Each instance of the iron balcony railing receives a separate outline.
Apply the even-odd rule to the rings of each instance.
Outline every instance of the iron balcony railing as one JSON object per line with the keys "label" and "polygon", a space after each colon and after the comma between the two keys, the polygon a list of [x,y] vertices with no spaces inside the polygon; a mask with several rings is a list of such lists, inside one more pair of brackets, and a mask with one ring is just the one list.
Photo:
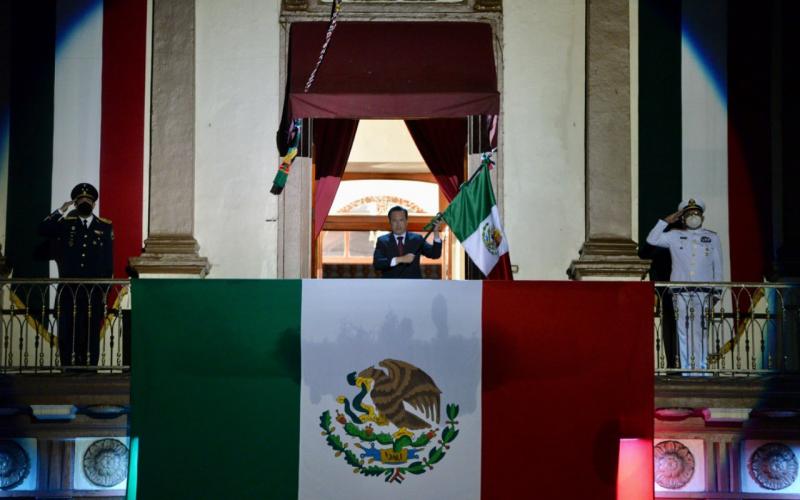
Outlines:
{"label": "iron balcony railing", "polygon": [[[655,369],[657,375],[751,376],[800,371],[800,287],[784,284],[748,283],[691,283],[657,282],[655,286],[654,315],[654,337]],[[59,373],[77,371],[108,373],[127,372],[130,367],[130,280],[56,280],[0,279],[0,373]]]}
{"label": "iron balcony railing", "polygon": [[655,284],[654,334],[656,375],[715,376],[754,376],[798,371],[798,340],[800,289],[797,285],[757,283],[696,283],[659,282]]}
{"label": "iron balcony railing", "polygon": [[4,280],[0,282],[0,373],[32,374],[89,371],[103,373],[116,373],[129,371],[130,293],[130,280],[97,279],[90,282],[81,280],[25,279]]}

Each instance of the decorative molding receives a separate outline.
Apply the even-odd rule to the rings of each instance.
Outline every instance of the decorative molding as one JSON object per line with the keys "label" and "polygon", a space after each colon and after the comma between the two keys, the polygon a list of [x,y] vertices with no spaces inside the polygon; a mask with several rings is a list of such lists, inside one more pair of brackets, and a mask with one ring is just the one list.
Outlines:
{"label": "decorative molding", "polygon": [[637,251],[638,247],[636,243],[629,239],[611,237],[590,239],[585,242],[580,251],[580,257],[572,262],[567,272],[570,279],[579,280],[613,279],[620,280],[640,280],[648,273],[650,266],[650,261],[639,258]]}
{"label": "decorative molding", "polygon": [[285,11],[295,12],[302,11],[307,11],[309,6],[308,4],[308,0],[283,0],[282,5],[282,10]]}
{"label": "decorative molding", "polygon": [[751,408],[708,408],[703,411],[704,420],[709,423],[741,423],[746,421],[750,418]]}
{"label": "decorative molding", "polygon": [[104,419],[112,419],[129,413],[129,408],[125,406],[111,405],[92,405],[84,407],[79,412],[93,418]]}
{"label": "decorative molding", "polygon": [[[800,399],[800,380],[790,376],[783,376],[751,378],[699,377],[667,377],[657,376],[655,380],[655,408],[690,408],[697,409],[714,408],[717,412],[724,408],[737,409],[747,408],[751,410],[796,410]],[[764,394],[769,394],[769,398],[765,399]]]}
{"label": "decorative molding", "polygon": [[377,204],[377,213],[383,217],[388,211],[390,207],[396,205],[401,206],[406,209],[411,213],[415,213],[419,214],[425,212],[423,208],[409,200],[394,196],[383,195],[385,196],[366,196],[351,202],[339,209],[339,214],[345,214],[352,213],[352,211],[360,206],[372,203]]}
{"label": "decorative molding", "polygon": [[[432,20],[431,16],[469,15],[474,16],[494,16],[502,14],[502,0],[354,0],[344,0],[342,10],[349,20],[356,16],[391,16],[395,15],[404,16],[417,16],[421,19]],[[306,16],[312,16],[321,21],[328,19],[331,10],[332,0],[281,0],[281,17]]]}
{"label": "decorative molding", "polygon": [[473,7],[475,11],[482,12],[502,12],[502,0],[475,0]]}
{"label": "decorative molding", "polygon": [[206,276],[212,267],[207,258],[198,255],[199,246],[196,240],[190,235],[151,235],[145,242],[145,247],[141,256],[129,258],[129,265],[142,277],[149,277],[146,275],[188,275],[202,278]]}
{"label": "decorative molding", "polygon": [[34,418],[41,421],[62,420],[74,420],[78,409],[73,405],[44,405],[34,404],[30,406]]}

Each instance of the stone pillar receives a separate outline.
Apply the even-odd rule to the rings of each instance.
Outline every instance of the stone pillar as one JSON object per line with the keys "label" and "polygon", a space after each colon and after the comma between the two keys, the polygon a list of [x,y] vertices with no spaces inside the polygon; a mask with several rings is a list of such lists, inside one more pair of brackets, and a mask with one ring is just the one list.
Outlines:
{"label": "stone pillar", "polygon": [[580,252],[580,257],[571,264],[567,274],[573,279],[639,279],[649,270],[649,262],[638,258],[636,243],[632,239],[631,186],[631,150],[629,8],[629,0],[586,0],[586,129],[585,133],[586,197],[586,239]]}
{"label": "stone pillar", "polygon": [[312,274],[311,236],[312,230],[312,165],[311,158],[305,157],[297,157],[295,161],[284,191],[279,198],[278,231],[279,235],[278,254],[278,270],[277,274],[279,278],[310,278]]}
{"label": "stone pillar", "polygon": [[209,272],[210,265],[207,259],[198,255],[199,246],[193,235],[194,225],[194,170],[195,88],[195,0],[153,0],[152,15],[152,51],[150,181],[148,221],[149,230],[142,256],[130,258],[130,266],[143,277],[172,276],[177,275],[203,277]]}

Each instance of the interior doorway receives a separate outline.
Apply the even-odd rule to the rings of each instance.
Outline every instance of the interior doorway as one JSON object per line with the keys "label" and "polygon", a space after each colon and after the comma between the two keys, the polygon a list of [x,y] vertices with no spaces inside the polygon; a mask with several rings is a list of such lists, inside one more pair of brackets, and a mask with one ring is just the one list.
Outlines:
{"label": "interior doorway", "polygon": [[[387,212],[392,206],[399,205],[409,209],[409,230],[424,235],[423,228],[437,213],[443,211],[449,203],[418,150],[403,120],[360,120],[344,173],[319,235],[313,243],[313,276],[320,278],[370,278],[379,276],[371,265],[376,239],[389,231]],[[441,259],[433,260],[421,257],[422,276],[431,279],[464,279],[464,252],[446,228],[442,234],[444,242]],[[433,235],[428,236],[429,243],[433,241]]]}

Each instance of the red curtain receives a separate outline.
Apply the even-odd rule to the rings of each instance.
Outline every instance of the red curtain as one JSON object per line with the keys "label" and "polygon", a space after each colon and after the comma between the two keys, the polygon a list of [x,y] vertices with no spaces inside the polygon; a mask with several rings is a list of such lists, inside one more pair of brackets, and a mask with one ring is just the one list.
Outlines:
{"label": "red curtain", "polygon": [[467,124],[467,118],[442,118],[438,119],[414,120],[404,121],[416,145],[427,165],[435,177],[443,193],[450,202],[455,197],[464,178],[464,174],[466,158]]}
{"label": "red curtain", "polygon": [[305,85],[317,62],[328,27],[326,22],[292,22],[290,38],[289,106],[292,118],[383,118],[387,119],[449,117],[462,117],[470,115],[499,114],[499,97],[494,57],[492,28],[488,23],[474,22],[376,22],[348,21],[339,23],[311,88],[306,92]]}
{"label": "red curtain", "polygon": [[315,119],[312,123],[314,149],[316,187],[314,209],[314,238],[318,236],[332,205],[349,157],[358,125],[358,120],[346,119]]}

